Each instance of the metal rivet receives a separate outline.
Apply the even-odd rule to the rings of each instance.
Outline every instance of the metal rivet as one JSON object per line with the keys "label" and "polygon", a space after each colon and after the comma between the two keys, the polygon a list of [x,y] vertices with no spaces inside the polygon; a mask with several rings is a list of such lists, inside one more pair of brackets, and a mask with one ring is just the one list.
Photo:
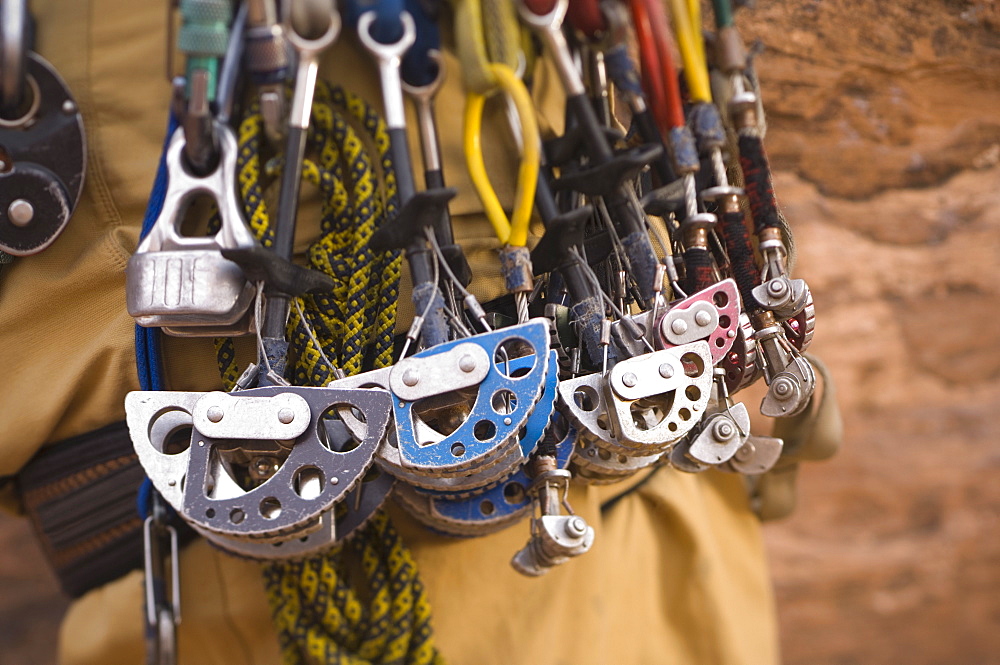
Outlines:
{"label": "metal rivet", "polygon": [[567,535],[571,537],[578,537],[583,536],[586,532],[587,525],[585,521],[582,517],[577,516],[567,521],[564,528]]}
{"label": "metal rivet", "polygon": [[16,199],[8,206],[8,215],[12,224],[19,227],[23,227],[29,224],[34,219],[34,209],[31,203],[23,199]]}
{"label": "metal rivet", "polygon": [[783,295],[786,290],[786,285],[784,281],[780,279],[773,279],[768,282],[767,290],[770,295],[777,296]]}
{"label": "metal rivet", "polygon": [[772,391],[775,396],[780,399],[788,399],[794,392],[794,386],[791,380],[786,377],[782,377],[777,379],[772,386]]}
{"label": "metal rivet", "polygon": [[291,409],[286,407],[279,410],[277,414],[278,419],[281,423],[285,424],[289,424],[294,420],[295,416],[294,411]]}
{"label": "metal rivet", "polygon": [[671,323],[670,328],[673,333],[678,335],[683,334],[688,330],[688,325],[684,320],[680,319],[676,319]]}
{"label": "metal rivet", "polygon": [[703,327],[707,326],[711,323],[712,319],[711,315],[706,311],[702,310],[695,313],[695,321],[698,326]]}
{"label": "metal rivet", "polygon": [[735,338],[736,336],[736,332],[733,330],[729,330],[727,333],[727,337],[730,338]]}
{"label": "metal rivet", "polygon": [[420,378],[419,373],[414,369],[410,368],[405,370],[402,377],[402,382],[406,385],[411,387],[416,385],[419,381]]}
{"label": "metal rivet", "polygon": [[727,420],[718,420],[713,428],[713,436],[719,441],[728,441],[735,435],[736,431],[732,423]]}
{"label": "metal rivet", "polygon": [[745,462],[751,459],[755,452],[755,448],[751,442],[747,442],[735,453],[735,459],[740,462]]}
{"label": "metal rivet", "polygon": [[504,418],[503,421],[504,425],[509,426],[512,424],[512,419],[508,417],[509,418]]}
{"label": "metal rivet", "polygon": [[330,484],[332,485],[336,485],[340,482],[338,477],[334,476],[330,478]]}
{"label": "metal rivet", "polygon": [[628,372],[622,375],[622,382],[625,386],[630,388],[635,386],[637,383],[637,378],[635,374],[630,372]]}
{"label": "metal rivet", "polygon": [[206,415],[209,421],[216,423],[220,422],[224,416],[224,411],[220,407],[216,406],[212,406],[207,409]]}
{"label": "metal rivet", "polygon": [[658,370],[661,377],[665,379],[670,379],[674,374],[674,369],[669,363],[664,363],[659,366]]}
{"label": "metal rivet", "polygon": [[475,359],[470,355],[463,355],[459,361],[459,367],[462,371],[467,373],[473,371],[476,367],[476,363]]}
{"label": "metal rivet", "polygon": [[61,108],[64,114],[70,115],[76,113],[77,109],[77,105],[72,100],[68,99],[63,103]]}

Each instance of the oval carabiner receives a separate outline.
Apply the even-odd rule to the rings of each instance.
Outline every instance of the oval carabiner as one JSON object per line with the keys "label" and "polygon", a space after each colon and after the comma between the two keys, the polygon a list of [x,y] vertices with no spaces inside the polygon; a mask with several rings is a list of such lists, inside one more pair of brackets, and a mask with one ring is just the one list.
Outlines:
{"label": "oval carabiner", "polygon": [[2,48],[0,74],[0,111],[17,116],[16,112],[21,104],[26,82],[25,69],[25,62],[27,55],[27,13],[26,0],[4,0],[0,5],[0,44]]}
{"label": "oval carabiner", "polygon": [[482,152],[481,133],[482,117],[486,96],[473,93],[467,94],[465,110],[463,142],[467,165],[473,184],[484,207],[484,211],[500,242],[514,246],[525,246],[538,176],[540,160],[540,135],[531,97],[523,83],[509,66],[493,63],[488,66],[499,89],[514,102],[521,128],[523,147],[518,175],[516,200],[511,217],[507,218],[487,174]]}

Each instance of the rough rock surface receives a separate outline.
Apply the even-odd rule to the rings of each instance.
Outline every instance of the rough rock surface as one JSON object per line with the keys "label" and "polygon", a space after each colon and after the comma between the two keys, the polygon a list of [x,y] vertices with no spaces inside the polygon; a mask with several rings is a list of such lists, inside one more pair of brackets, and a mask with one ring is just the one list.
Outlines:
{"label": "rough rock surface", "polygon": [[802,469],[798,514],[766,529],[782,624],[785,662],[802,665],[1000,663],[1000,457],[995,446],[1000,429],[993,417],[1000,408],[1000,165],[1000,13],[996,2],[866,2],[862,0],[759,2],[737,19],[745,36],[766,44],[758,62],[770,127],[766,142],[776,174],[775,192],[798,236],[798,276],[808,279],[815,297],[818,327],[813,349],[833,369],[845,418],[846,446],[834,461]]}
{"label": "rough rock surface", "polygon": [[[758,61],[770,126],[767,144],[776,174],[776,192],[799,239],[798,275],[811,282],[819,327],[813,349],[825,359],[837,379],[846,428],[845,448],[834,461],[802,469],[798,514],[767,529],[783,631],[783,649],[788,665],[1000,663],[1000,455],[995,447],[1000,428],[993,419],[1000,407],[1000,113],[1000,6],[994,1],[759,0],[736,19],[748,41],[759,39],[766,46]],[[52,663],[53,639],[62,603],[22,524],[0,517],[0,638],[6,663]]]}

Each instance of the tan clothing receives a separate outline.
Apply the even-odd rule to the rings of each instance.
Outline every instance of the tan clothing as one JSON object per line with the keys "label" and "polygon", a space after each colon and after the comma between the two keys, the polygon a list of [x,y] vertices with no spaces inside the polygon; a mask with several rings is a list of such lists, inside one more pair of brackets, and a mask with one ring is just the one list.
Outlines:
{"label": "tan clothing", "polygon": [[[574,486],[570,502],[597,530],[593,550],[536,580],[518,576],[507,563],[528,537],[526,522],[486,538],[462,540],[433,535],[396,510],[396,523],[414,553],[432,602],[438,645],[450,663],[773,663],[778,659],[774,612],[758,522],[750,513],[741,478],[713,472],[692,476],[665,469],[602,517],[599,504],[625,488]],[[90,152],[85,193],[65,233],[43,254],[18,260],[0,272],[0,360],[7,371],[0,385],[0,475],[14,474],[41,445],[124,419],[124,393],[138,388],[133,350],[133,322],[124,309],[124,265],[135,246],[165,131],[169,86],[164,77],[165,11],[162,4],[111,0],[33,1],[39,28],[37,49],[61,71],[84,111]],[[258,565],[222,554],[197,541],[182,556],[183,619],[180,638],[181,665],[280,662]],[[66,665],[142,662],[141,573],[134,572],[85,596],[70,608],[60,639],[60,661]],[[461,191],[453,206],[457,238],[466,246],[476,274],[497,271],[496,243],[465,173],[457,115],[463,101],[454,76],[439,99],[446,181]],[[205,390],[220,387],[211,340],[165,339],[168,387],[183,390]],[[378,103],[376,67],[346,34],[324,60],[321,75]],[[514,168],[501,119],[494,114],[489,166],[502,201],[512,200]],[[561,113],[555,79],[542,75],[535,94],[546,120],[558,127]],[[302,248],[317,227],[306,212],[301,224]],[[477,283],[480,296],[498,296],[497,285]]]}

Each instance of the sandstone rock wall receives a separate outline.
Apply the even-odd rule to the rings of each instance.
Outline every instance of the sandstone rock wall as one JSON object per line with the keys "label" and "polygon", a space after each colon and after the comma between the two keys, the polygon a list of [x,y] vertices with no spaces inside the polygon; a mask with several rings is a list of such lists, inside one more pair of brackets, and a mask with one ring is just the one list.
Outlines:
{"label": "sandstone rock wall", "polygon": [[840,665],[878,663],[1000,663],[1000,457],[996,414],[1000,406],[1000,13],[996,2],[761,1],[737,18],[745,36],[765,43],[758,64],[770,126],[766,141],[776,174],[775,190],[798,237],[798,275],[810,281],[819,321],[813,349],[826,360],[837,380],[846,429],[845,449],[832,462],[803,469],[798,514],[767,529],[787,663]]}

